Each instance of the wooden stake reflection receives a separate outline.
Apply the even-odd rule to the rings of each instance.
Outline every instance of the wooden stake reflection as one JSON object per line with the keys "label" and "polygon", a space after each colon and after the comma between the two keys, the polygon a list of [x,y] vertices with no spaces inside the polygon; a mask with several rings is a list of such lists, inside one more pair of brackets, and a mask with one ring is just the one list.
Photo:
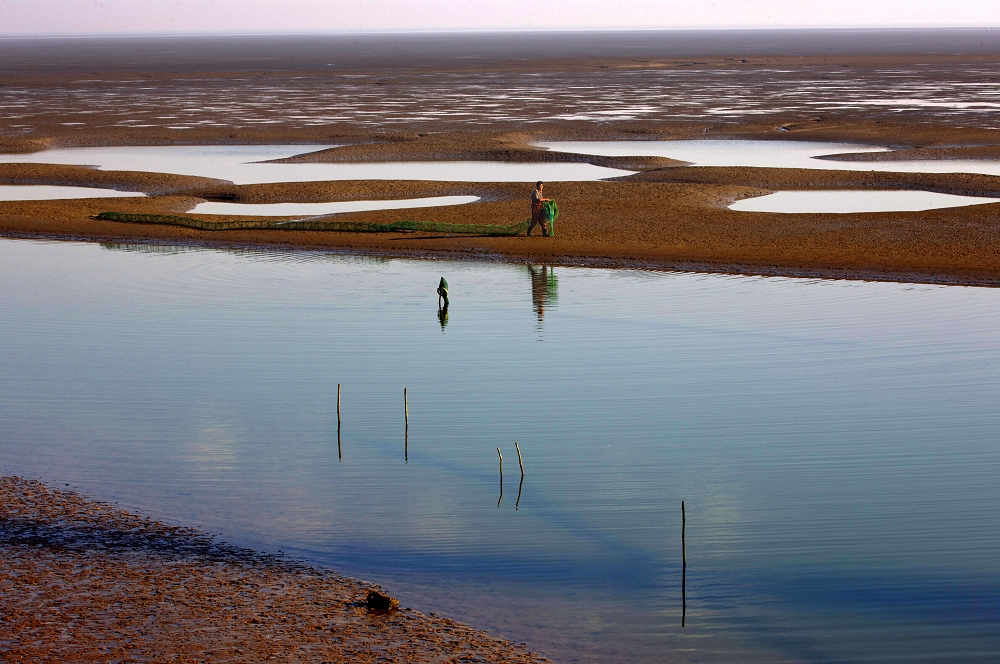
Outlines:
{"label": "wooden stake reflection", "polygon": [[498,446],[497,450],[499,458],[500,484],[500,498],[499,496],[497,507],[499,507],[503,496],[503,485],[502,462],[502,454]]}
{"label": "wooden stake reflection", "polygon": [[515,447],[517,451],[518,459],[521,473],[521,477],[519,485],[518,496],[515,505],[515,510],[519,509],[519,502],[523,486],[524,476],[524,471],[521,454],[519,448],[518,444],[515,440]]}
{"label": "wooden stake reflection", "polygon": [[684,501],[682,501],[682,627],[685,627],[686,617],[686,515]]}

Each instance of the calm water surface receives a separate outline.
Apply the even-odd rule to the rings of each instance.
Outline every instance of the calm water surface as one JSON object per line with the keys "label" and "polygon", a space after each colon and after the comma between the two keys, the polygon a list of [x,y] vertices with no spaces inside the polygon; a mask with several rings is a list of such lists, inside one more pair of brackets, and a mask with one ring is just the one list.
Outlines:
{"label": "calm water surface", "polygon": [[739,211],[789,213],[850,213],[904,211],[917,211],[993,203],[1000,202],[997,198],[966,196],[923,191],[849,190],[832,190],[828,191],[781,191],[762,196],[744,199],[735,202],[728,208]]}
{"label": "calm water surface", "polygon": [[434,207],[466,204],[478,201],[478,196],[441,196],[412,199],[325,202],[319,203],[285,203],[255,204],[212,202],[200,203],[188,212],[203,214],[221,214],[263,216],[320,215],[362,211]]}
{"label": "calm water surface", "polygon": [[48,185],[1,185],[0,190],[0,201],[44,200],[131,197],[141,197],[146,195],[140,192],[129,192],[106,189],[87,187]]}
{"label": "calm water surface", "polygon": [[[0,240],[0,471],[40,478],[180,524],[198,525],[233,542],[287,553],[383,584],[408,605],[447,614],[516,639],[562,661],[995,661],[1000,655],[1000,421],[1000,290],[475,263],[389,260],[326,255]],[[682,608],[680,501],[687,505],[686,612]],[[438,314],[434,289],[441,275],[452,285],[449,316]],[[409,433],[404,432],[402,388],[409,388]],[[525,476],[521,487],[513,441],[524,454]],[[339,446],[336,401],[339,382],[343,407]],[[506,459],[501,496],[496,447]]]}
{"label": "calm water surface", "polygon": [[0,153],[0,163],[37,163],[94,166],[103,170],[115,170],[166,173],[222,179],[238,184],[348,180],[414,180],[476,182],[531,182],[541,179],[552,181],[589,181],[629,175],[634,172],[582,163],[549,163],[457,162],[279,163],[266,162],[335,147],[331,145],[276,145],[210,146],[157,146],[61,148],[31,153]]}
{"label": "calm water surface", "polygon": [[702,140],[544,142],[537,145],[554,151],[607,156],[659,156],[689,162],[694,166],[789,168],[832,170],[922,173],[974,173],[1000,176],[1000,160],[961,160],[957,159],[859,162],[822,159],[818,157],[840,154],[870,152],[885,152],[888,148],[866,145],[786,140],[749,140],[731,139],[725,140],[708,139]]}

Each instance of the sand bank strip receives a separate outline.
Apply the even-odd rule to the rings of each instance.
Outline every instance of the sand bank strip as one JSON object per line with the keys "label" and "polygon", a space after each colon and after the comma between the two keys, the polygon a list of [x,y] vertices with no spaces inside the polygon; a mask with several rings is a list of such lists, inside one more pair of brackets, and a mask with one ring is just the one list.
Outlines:
{"label": "sand bank strip", "polygon": [[[822,215],[739,212],[726,209],[733,201],[782,189],[858,188],[862,189],[925,188],[945,193],[997,195],[999,179],[986,176],[841,173],[763,169],[668,168],[617,181],[548,184],[545,192],[560,201],[556,238],[496,237],[419,232],[358,233],[304,230],[202,230],[177,226],[123,223],[95,218],[102,212],[163,215],[186,213],[206,196],[240,202],[268,202],[348,199],[370,191],[392,198],[463,194],[479,195],[481,202],[430,209],[376,211],[336,215],[343,223],[392,224],[404,219],[456,224],[514,224],[528,219],[530,185],[498,183],[413,183],[336,182],[289,185],[217,186],[209,190],[188,189],[150,198],[84,199],[69,201],[14,201],[0,203],[0,235],[119,242],[153,242],[225,247],[279,247],[389,256],[495,259],[569,265],[622,266],[762,275],[827,277],[991,286],[1000,286],[1000,203],[926,211]],[[205,214],[205,220],[231,221],[240,217]]]}
{"label": "sand bank strip", "polygon": [[283,559],[221,543],[198,531],[166,525],[106,504],[17,477],[0,477],[0,659],[7,661],[180,661],[523,662],[547,661],[523,648],[444,618],[428,616],[407,608],[388,613],[370,613],[364,602],[369,585]]}
{"label": "sand bank strip", "polygon": [[[734,200],[784,190],[835,189],[920,189],[942,193],[995,197],[1000,194],[1000,178],[992,176],[761,168],[685,167],[669,160],[620,159],[612,164],[642,172],[615,181],[547,183],[546,193],[560,202],[557,238],[481,237],[443,233],[362,233],[291,230],[208,230],[102,221],[93,217],[103,212],[161,215],[186,213],[203,200],[249,203],[310,202],[415,198],[431,196],[476,195],[481,201],[462,206],[338,214],[344,224],[392,224],[404,219],[445,224],[508,225],[527,220],[531,184],[364,180],[236,185],[206,178],[37,164],[0,164],[0,182],[7,184],[57,184],[108,187],[151,194],[142,200],[0,202],[0,235],[122,242],[180,243],[222,247],[251,246],[297,248],[389,256],[499,259],[554,264],[643,267],[761,275],[826,277],[992,286],[1000,286],[1000,204],[926,211],[830,215],[751,213],[726,209]],[[717,128],[671,123],[630,126],[614,123],[587,128],[423,133],[354,132],[351,146],[307,154],[291,161],[364,161],[474,159],[515,162],[543,158],[591,161],[598,158],[539,151],[530,143],[548,138],[606,139],[626,136],[652,138],[706,136],[720,137]],[[865,142],[892,146],[909,156],[992,156],[1000,147],[996,132],[974,128],[876,123],[844,119],[786,124],[746,124],[726,128],[726,136]],[[276,131],[269,141],[292,138]],[[213,220],[230,221],[238,217],[213,215]]]}

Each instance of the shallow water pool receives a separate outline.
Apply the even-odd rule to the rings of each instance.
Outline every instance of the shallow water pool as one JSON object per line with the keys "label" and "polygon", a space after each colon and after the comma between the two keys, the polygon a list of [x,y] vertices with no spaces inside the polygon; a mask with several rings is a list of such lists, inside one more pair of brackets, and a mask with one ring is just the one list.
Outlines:
{"label": "shallow water pool", "polygon": [[[699,661],[860,662],[899,660],[988,661],[1000,658],[1000,483],[1000,408],[1000,289],[647,272],[486,263],[380,259],[298,252],[196,250],[183,247],[0,240],[0,472],[36,477],[179,524],[200,526],[234,543],[279,551],[382,584],[408,606],[437,611],[528,644],[559,661],[622,662]],[[451,311],[438,311],[435,287],[443,275],[451,286]],[[681,575],[681,500],[686,504],[687,576]],[[409,394],[409,429],[404,426],[403,387]],[[503,485],[498,474],[497,446],[504,452]],[[522,483],[514,440],[524,456]],[[343,393],[338,430],[337,385]]]}
{"label": "shallow water pool", "polygon": [[867,145],[783,140],[743,140],[739,139],[719,140],[700,140],[575,142],[543,142],[535,145],[556,151],[607,156],[660,156],[687,162],[694,166],[792,168],[828,170],[873,171],[920,173],[972,173],[1000,175],[1000,160],[931,160],[859,162],[824,160],[817,157],[839,154],[865,152],[885,152],[888,148]]}
{"label": "shallow water pool", "polygon": [[0,201],[20,201],[99,198],[136,197],[146,196],[141,192],[129,192],[98,188],[69,186],[45,185],[0,185]]}
{"label": "shallow water pool", "polygon": [[875,191],[836,190],[832,191],[782,191],[758,197],[743,199],[730,205],[729,209],[740,211],[786,213],[855,213],[901,211],[917,211],[985,204],[1000,202],[1000,199],[980,197],[963,196],[922,191]]}
{"label": "shallow water pool", "polygon": [[586,181],[628,175],[633,172],[578,163],[430,162],[346,163],[262,163],[335,147],[331,145],[254,145],[250,146],[162,146],[61,148],[26,154],[0,154],[0,163],[40,163],[94,166],[103,170],[113,170],[166,173],[222,179],[238,184],[343,180],[416,180],[482,182]]}
{"label": "shallow water pool", "polygon": [[478,196],[444,196],[413,199],[326,202],[318,203],[291,203],[253,204],[214,202],[202,202],[188,212],[206,214],[260,216],[277,216],[320,215],[379,210],[421,208],[468,204],[479,200]]}

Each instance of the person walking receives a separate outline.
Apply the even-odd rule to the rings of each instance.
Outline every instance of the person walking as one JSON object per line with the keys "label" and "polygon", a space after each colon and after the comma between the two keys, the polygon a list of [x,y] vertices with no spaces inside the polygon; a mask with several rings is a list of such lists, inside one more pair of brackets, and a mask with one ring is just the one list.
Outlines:
{"label": "person walking", "polygon": [[535,189],[531,196],[531,221],[527,230],[527,236],[531,236],[533,228],[536,224],[541,226],[543,237],[549,237],[549,230],[546,224],[544,209],[544,203],[551,200],[543,197],[544,182],[538,181]]}

